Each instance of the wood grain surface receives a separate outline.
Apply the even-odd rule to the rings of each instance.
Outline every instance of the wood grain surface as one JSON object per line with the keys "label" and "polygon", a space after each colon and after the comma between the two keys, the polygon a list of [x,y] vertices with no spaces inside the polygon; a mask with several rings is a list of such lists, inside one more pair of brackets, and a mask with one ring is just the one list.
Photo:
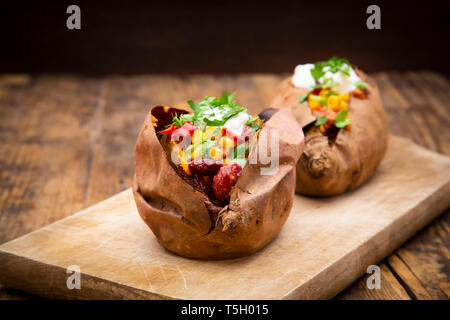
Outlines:
{"label": "wood grain surface", "polygon": [[[67,75],[57,76],[44,75],[34,76],[15,74],[0,77],[0,242],[5,242],[60,219],[128,188],[131,184],[133,168],[133,148],[142,120],[152,105],[183,103],[187,98],[199,99],[206,95],[217,95],[224,89],[238,91],[238,101],[254,112],[263,108],[270,102],[281,79],[281,75],[201,76],[146,76],[91,78]],[[339,295],[337,299],[448,299],[450,294],[449,281],[449,217],[448,211],[380,264],[386,284],[381,290],[367,290],[364,276]],[[450,84],[444,76],[429,72],[394,73],[375,73],[389,117],[390,130],[394,133],[404,136],[429,149],[445,154],[450,154],[449,108]],[[10,289],[1,289],[0,298],[12,298],[29,297]]]}
{"label": "wood grain surface", "polygon": [[[189,259],[177,256],[163,249],[139,216],[130,189],[66,218],[6,243],[0,246],[0,284],[49,298],[104,299],[259,299],[327,299],[333,297],[366,272],[368,266],[375,264],[450,206],[450,158],[428,151],[403,138],[391,136],[386,156],[374,176],[360,188],[340,196],[323,199],[296,195],[289,218],[283,229],[272,242],[259,252],[244,258],[212,261]],[[71,265],[79,266],[81,273],[81,290],[68,290],[66,283],[68,276],[66,270]],[[408,154],[408,162],[403,158]],[[381,287],[385,286],[382,278]]]}

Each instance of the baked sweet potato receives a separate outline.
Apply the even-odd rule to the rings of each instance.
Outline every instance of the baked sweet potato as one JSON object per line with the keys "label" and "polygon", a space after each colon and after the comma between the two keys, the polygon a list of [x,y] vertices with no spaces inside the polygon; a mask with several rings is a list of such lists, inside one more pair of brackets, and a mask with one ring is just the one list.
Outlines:
{"label": "baked sweet potato", "polygon": [[356,73],[366,86],[364,90],[356,89],[350,93],[350,99],[346,103],[349,109],[342,129],[332,125],[334,118],[327,115],[327,108],[317,109],[323,111],[315,114],[309,104],[315,102],[306,96],[312,92],[316,94],[320,103],[320,89],[315,92],[307,88],[293,86],[291,76],[282,83],[278,93],[271,104],[273,108],[291,109],[297,120],[304,130],[305,140],[305,148],[297,164],[296,177],[296,193],[314,196],[328,196],[340,194],[358,187],[372,175],[380,163],[386,152],[388,140],[388,127],[387,120],[378,89],[375,81],[359,70],[355,69]]}
{"label": "baked sweet potato", "polygon": [[[191,161],[187,169],[173,163],[167,151],[167,142],[164,137],[158,137],[157,132],[172,129],[166,128],[172,121],[174,115],[185,114],[191,110],[186,110],[157,106],[152,109],[146,118],[139,134],[135,149],[135,173],[133,187],[135,201],[141,217],[154,233],[159,243],[168,250],[182,256],[203,259],[222,259],[246,256],[260,249],[270,242],[280,230],[287,218],[292,206],[295,189],[295,166],[301,153],[304,139],[301,128],[287,109],[278,112],[261,126],[249,150],[250,157],[255,156],[256,163],[248,162],[240,172],[235,165],[231,168],[228,164],[218,165],[214,162],[204,163]],[[261,175],[261,168],[268,166],[260,161],[258,146],[262,136],[279,131],[279,167],[273,175]],[[229,179],[237,181],[229,190],[219,189],[214,192],[204,186],[218,185],[229,183]],[[269,152],[273,152],[269,144]],[[202,174],[200,180],[197,174]]]}

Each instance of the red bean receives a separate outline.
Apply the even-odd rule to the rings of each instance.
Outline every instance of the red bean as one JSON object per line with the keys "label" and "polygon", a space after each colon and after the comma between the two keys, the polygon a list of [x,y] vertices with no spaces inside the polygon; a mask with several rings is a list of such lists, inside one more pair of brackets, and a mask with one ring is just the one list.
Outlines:
{"label": "red bean", "polygon": [[215,197],[219,200],[223,201],[229,198],[232,187],[233,187],[240,175],[242,170],[241,166],[235,163],[230,163],[221,167],[218,172],[214,177],[212,187]]}
{"label": "red bean", "polygon": [[279,111],[278,109],[274,108],[267,108],[258,114],[258,117],[266,122],[270,120],[270,119],[275,113]]}
{"label": "red bean", "polygon": [[222,163],[218,161],[211,159],[201,159],[197,160],[194,160],[189,163],[189,170],[194,174],[202,175],[211,176],[215,175],[222,165]]}

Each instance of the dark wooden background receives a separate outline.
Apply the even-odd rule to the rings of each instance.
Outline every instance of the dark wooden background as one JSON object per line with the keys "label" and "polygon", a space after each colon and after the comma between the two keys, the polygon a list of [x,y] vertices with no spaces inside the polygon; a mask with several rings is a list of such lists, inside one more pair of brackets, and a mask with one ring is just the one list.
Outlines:
{"label": "dark wooden background", "polygon": [[[74,0],[48,1],[3,1],[1,5],[0,33],[2,46],[0,53],[0,72],[56,72],[92,74],[200,73],[287,72],[291,72],[295,65],[302,62],[326,59],[333,55],[346,57],[352,62],[367,71],[430,69],[448,75],[450,70],[448,37],[450,16],[447,1],[425,1],[418,3],[411,1],[269,1],[175,1],[95,1]],[[81,7],[81,31],[71,31],[66,28],[66,7],[74,3]],[[366,7],[372,3],[381,7],[381,30],[367,30],[366,25]]]}

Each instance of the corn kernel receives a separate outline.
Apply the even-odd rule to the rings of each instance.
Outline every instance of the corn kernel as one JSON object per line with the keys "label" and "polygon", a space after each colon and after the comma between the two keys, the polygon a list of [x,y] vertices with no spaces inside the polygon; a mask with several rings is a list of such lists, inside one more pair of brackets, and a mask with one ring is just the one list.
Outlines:
{"label": "corn kernel", "polygon": [[227,137],[222,137],[219,141],[219,145],[223,147],[225,149],[233,148],[234,146],[234,141]]}
{"label": "corn kernel", "polygon": [[324,133],[325,131],[325,127],[322,125],[321,124],[319,128],[320,132]]}
{"label": "corn kernel", "polygon": [[183,150],[181,148],[178,152],[178,154],[179,158],[183,161],[184,160],[184,156],[185,154]]}
{"label": "corn kernel", "polygon": [[313,96],[318,97],[315,95],[311,95],[313,94],[309,95],[308,100],[309,105],[311,109],[319,108],[321,107],[321,103],[319,101],[315,100],[312,98]]}
{"label": "corn kernel", "polygon": [[322,89],[319,94],[319,96],[325,98],[329,91],[328,89]]}
{"label": "corn kernel", "polygon": [[341,100],[339,107],[341,110],[347,109],[348,108],[348,104],[346,102],[342,101]]}
{"label": "corn kernel", "polygon": [[158,122],[158,119],[152,115],[152,122]]}
{"label": "corn kernel", "polygon": [[192,138],[192,144],[196,145],[202,141],[204,137],[204,132],[201,130],[195,130],[193,135]]}
{"label": "corn kernel", "polygon": [[191,173],[189,169],[189,164],[186,162],[182,162],[181,165],[186,174],[191,175]]}
{"label": "corn kernel", "polygon": [[166,112],[166,114],[169,110],[170,108],[171,107],[167,106],[162,107],[164,108],[164,112]]}
{"label": "corn kernel", "polygon": [[[217,127],[215,126],[210,126],[209,128],[208,126],[205,132],[205,136],[207,137],[211,137],[217,129]],[[219,133],[218,131],[217,134]]]}
{"label": "corn kernel", "polygon": [[213,146],[215,147],[211,148],[210,153],[211,158],[212,158],[219,161],[223,159],[224,153],[222,149],[218,146]]}
{"label": "corn kernel", "polygon": [[191,159],[198,160],[196,159],[201,159],[202,154],[201,149],[201,145],[197,146],[191,154]]}
{"label": "corn kernel", "polygon": [[349,95],[348,93],[344,93],[340,95],[340,99],[343,101],[349,101],[350,96]]}
{"label": "corn kernel", "polygon": [[333,95],[328,98],[327,107],[335,111],[336,110],[338,110],[338,106],[340,102],[340,100],[338,96]]}
{"label": "corn kernel", "polygon": [[156,127],[158,126],[157,123],[153,123],[153,126]]}

